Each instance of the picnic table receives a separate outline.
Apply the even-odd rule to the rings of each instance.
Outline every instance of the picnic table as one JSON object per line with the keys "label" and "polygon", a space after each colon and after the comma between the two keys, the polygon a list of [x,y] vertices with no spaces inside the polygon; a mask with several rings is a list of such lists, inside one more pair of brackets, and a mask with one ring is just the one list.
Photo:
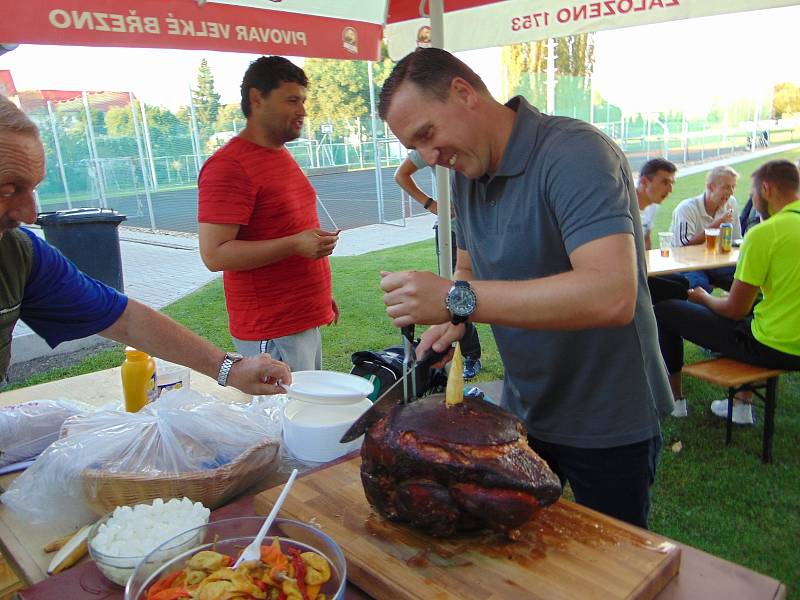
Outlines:
{"label": "picnic table", "polygon": [[648,276],[652,276],[691,271],[704,270],[736,265],[739,255],[739,248],[734,248],[728,253],[707,250],[705,244],[685,246],[670,249],[669,257],[662,257],[658,248],[646,251],[646,263]]}
{"label": "picnic table", "polygon": [[[90,596],[122,599],[122,589],[106,581],[90,560],[49,579],[45,573],[51,557],[42,551],[43,544],[56,537],[53,533],[36,529],[25,523],[0,504],[0,550],[28,585],[42,583],[28,591],[22,590],[16,594],[20,600],[35,600],[48,597],[57,589],[62,598],[90,597],[81,591],[90,587],[97,591]],[[694,599],[698,598],[728,600],[770,600],[786,598],[786,588],[781,582],[678,542],[672,542],[681,548],[681,564],[679,572],[656,597],[660,600]],[[27,401],[60,396],[71,397],[99,406],[104,405],[120,396],[119,367],[98,372],[29,387],[0,394],[0,407]],[[218,517],[254,515],[253,498],[256,493],[285,482],[289,470],[282,468],[234,501],[211,514]],[[250,400],[248,396],[232,388],[220,388],[215,380],[192,371],[191,388],[213,394],[224,401],[239,402]],[[499,399],[500,382],[478,383],[492,398]],[[351,584],[346,595],[350,599],[369,599],[367,595]],[[0,490],[5,489],[17,475],[0,476]],[[306,472],[314,465],[305,465]]]}

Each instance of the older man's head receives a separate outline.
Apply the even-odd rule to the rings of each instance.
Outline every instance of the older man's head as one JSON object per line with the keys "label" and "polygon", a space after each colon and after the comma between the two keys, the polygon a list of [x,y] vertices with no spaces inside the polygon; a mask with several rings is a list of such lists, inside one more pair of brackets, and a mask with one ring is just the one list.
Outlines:
{"label": "older man's head", "polygon": [[13,229],[23,223],[33,223],[37,215],[34,193],[35,189],[43,179],[45,174],[45,158],[37,127],[18,107],[5,97],[0,94],[0,239],[6,231]]}

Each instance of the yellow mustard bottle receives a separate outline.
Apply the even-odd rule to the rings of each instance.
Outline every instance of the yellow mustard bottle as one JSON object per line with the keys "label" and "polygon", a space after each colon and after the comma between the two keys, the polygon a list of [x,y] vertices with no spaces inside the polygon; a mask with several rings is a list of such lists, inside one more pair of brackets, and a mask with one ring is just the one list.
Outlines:
{"label": "yellow mustard bottle", "polygon": [[137,412],[147,404],[156,399],[156,369],[154,359],[146,353],[131,347],[126,347],[125,354],[125,360],[121,367],[122,385],[126,412]]}

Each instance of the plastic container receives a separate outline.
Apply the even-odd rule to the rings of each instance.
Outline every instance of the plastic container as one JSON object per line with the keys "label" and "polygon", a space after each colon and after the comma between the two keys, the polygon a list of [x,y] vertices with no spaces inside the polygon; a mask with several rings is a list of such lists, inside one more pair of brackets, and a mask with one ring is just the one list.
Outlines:
{"label": "plastic container", "polygon": [[181,365],[156,358],[156,398],[167,392],[180,389],[190,389],[190,380],[191,370]]}
{"label": "plastic container", "polygon": [[119,238],[118,225],[128,217],[110,209],[88,208],[74,209],[40,213],[36,221],[42,228],[47,241],[57,248],[81,270],[88,275],[120,291],[124,291],[123,274]]}
{"label": "plastic container", "polygon": [[157,399],[156,378],[156,368],[155,361],[147,353],[128,346],[125,351],[126,358],[122,365],[121,370],[123,393],[126,412],[137,412],[147,404]]}
{"label": "plastic container", "polygon": [[362,438],[343,444],[338,441],[356,419],[373,405],[367,396],[372,392],[372,384],[366,379],[353,375],[329,371],[302,371],[292,373],[292,383],[287,389],[289,400],[282,411],[283,437],[287,448],[294,457],[307,462],[328,462],[360,447]]}

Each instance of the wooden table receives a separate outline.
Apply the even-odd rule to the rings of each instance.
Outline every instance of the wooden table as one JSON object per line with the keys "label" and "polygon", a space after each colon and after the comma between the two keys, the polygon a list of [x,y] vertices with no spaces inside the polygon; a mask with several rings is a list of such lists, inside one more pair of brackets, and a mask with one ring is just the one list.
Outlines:
{"label": "wooden table", "polygon": [[[697,598],[727,600],[779,600],[786,597],[786,588],[781,582],[675,541],[682,548],[681,571],[656,598],[660,600],[688,600]],[[47,579],[46,569],[51,557],[40,550],[43,544],[58,536],[54,531],[35,529],[17,519],[12,513],[0,504],[0,550],[29,585]],[[0,406],[14,404],[34,399],[51,398],[58,396],[71,397],[97,405],[102,405],[120,396],[119,368],[1,393]],[[246,496],[215,512],[242,514],[254,514],[252,494],[283,482],[288,476],[288,470],[282,467],[279,472],[250,490]],[[223,400],[242,401],[250,398],[232,388],[220,388],[213,379],[193,372],[191,382],[192,389],[212,393]],[[84,569],[84,575],[103,581],[93,564],[83,564],[73,569]],[[498,401],[500,385],[493,382],[482,387]],[[347,598],[368,598],[363,592],[351,586]],[[4,488],[17,476],[13,474],[0,478],[0,488]],[[19,595],[25,599],[24,591]]]}
{"label": "wooden table", "polygon": [[723,253],[707,250],[705,244],[686,246],[670,249],[670,257],[662,257],[659,249],[653,249],[646,252],[647,275],[651,276],[690,271],[703,270],[736,265],[739,254],[739,248],[733,248],[729,253]]}

